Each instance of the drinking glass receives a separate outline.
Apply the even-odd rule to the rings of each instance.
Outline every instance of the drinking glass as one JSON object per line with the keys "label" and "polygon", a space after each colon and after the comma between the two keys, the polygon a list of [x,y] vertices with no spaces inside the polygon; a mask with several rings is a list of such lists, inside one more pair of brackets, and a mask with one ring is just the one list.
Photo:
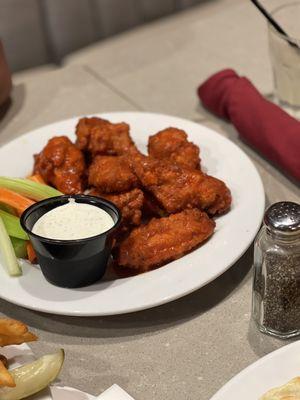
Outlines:
{"label": "drinking glass", "polygon": [[298,115],[300,111],[300,1],[287,2],[273,10],[272,15],[285,31],[291,38],[293,42],[298,44],[299,48],[290,44],[286,39],[286,37],[278,32],[269,24],[268,28],[270,53],[271,60],[273,71],[275,96],[278,103],[292,113]]}

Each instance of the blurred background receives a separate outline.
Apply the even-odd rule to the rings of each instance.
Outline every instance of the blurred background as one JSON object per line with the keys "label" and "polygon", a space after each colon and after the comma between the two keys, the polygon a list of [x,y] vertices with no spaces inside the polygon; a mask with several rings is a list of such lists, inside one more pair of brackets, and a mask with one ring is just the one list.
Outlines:
{"label": "blurred background", "polygon": [[84,47],[96,41],[103,39],[134,27],[193,6],[205,0],[25,0],[0,0],[0,38],[3,43],[10,68],[14,72],[46,64],[61,64],[65,56],[71,52]]}

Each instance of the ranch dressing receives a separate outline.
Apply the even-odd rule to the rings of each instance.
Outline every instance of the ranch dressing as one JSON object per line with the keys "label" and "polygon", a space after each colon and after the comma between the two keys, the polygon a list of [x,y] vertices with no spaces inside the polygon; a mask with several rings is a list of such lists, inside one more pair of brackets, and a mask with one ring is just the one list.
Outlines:
{"label": "ranch dressing", "polygon": [[111,216],[104,210],[91,204],[83,203],[76,203],[74,199],[70,199],[67,204],[54,208],[40,217],[33,226],[32,232],[40,236],[51,239],[64,240],[74,240],[87,238],[98,235],[109,230],[115,224]]}

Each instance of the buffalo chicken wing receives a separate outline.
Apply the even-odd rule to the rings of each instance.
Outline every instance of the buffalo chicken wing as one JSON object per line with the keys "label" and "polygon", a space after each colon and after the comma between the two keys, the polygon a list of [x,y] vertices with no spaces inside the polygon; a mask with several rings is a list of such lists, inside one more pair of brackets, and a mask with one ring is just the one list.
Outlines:
{"label": "buffalo chicken wing", "polygon": [[211,215],[223,213],[229,209],[231,202],[231,198],[230,191],[222,181],[204,174],[200,171],[181,167],[177,164],[172,163],[164,160],[159,160],[149,157],[139,155],[135,155],[130,158],[131,167],[144,188],[151,193],[163,208],[169,213],[174,213],[191,208],[198,208],[202,210],[207,210]]}
{"label": "buffalo chicken wing", "polygon": [[41,175],[45,182],[52,185],[64,194],[71,194],[82,193],[84,189],[85,175],[85,163],[83,154],[67,137],[63,136],[53,137],[39,154],[35,155],[34,174],[37,173]]}
{"label": "buffalo chicken wing", "polygon": [[87,153],[92,157],[99,155],[125,155],[130,148],[136,148],[129,134],[129,125],[123,122],[121,123],[114,123],[98,118],[94,117],[92,118],[84,118],[80,120],[77,126],[76,131],[77,138],[76,143],[77,147]]}
{"label": "buffalo chicken wing", "polygon": [[197,209],[190,209],[162,218],[153,218],[149,223],[133,229],[127,238],[122,241],[117,249],[117,262],[120,267],[129,268],[141,272],[147,271],[168,262],[179,258],[199,245],[213,234],[215,222],[208,217],[207,214]]}
{"label": "buffalo chicken wing", "polygon": [[127,191],[137,186],[138,182],[137,178],[132,172],[128,162],[124,157],[118,156],[98,156],[94,158],[92,163],[89,168],[88,178],[88,182],[90,186],[96,187],[100,192],[105,193],[117,193]]}
{"label": "buffalo chicken wing", "polygon": [[97,189],[93,189],[88,193],[91,195],[98,196],[106,199],[110,201],[116,205],[120,209],[122,216],[122,228],[126,228],[126,229],[130,226],[136,226],[140,225],[142,217],[142,211],[144,200],[144,195],[142,190],[136,188],[130,191],[118,194],[114,194],[100,193]]}
{"label": "buffalo chicken wing", "polygon": [[184,167],[196,169],[200,169],[199,147],[192,143],[188,141],[186,133],[182,130],[175,128],[170,127],[170,128],[165,129],[150,137],[148,143],[148,149],[149,155],[155,158],[164,160],[168,160],[173,162]]}

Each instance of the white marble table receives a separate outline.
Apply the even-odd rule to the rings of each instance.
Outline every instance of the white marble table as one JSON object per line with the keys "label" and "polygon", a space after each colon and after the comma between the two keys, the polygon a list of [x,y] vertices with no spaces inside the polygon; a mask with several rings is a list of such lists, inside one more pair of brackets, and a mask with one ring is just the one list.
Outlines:
{"label": "white marble table", "polygon": [[[250,155],[259,170],[264,183],[268,202],[283,200],[300,200],[299,189],[266,161],[241,142],[231,126],[212,117],[199,106],[195,93],[196,86],[215,70],[229,66],[250,77],[263,93],[268,94],[272,91],[272,81],[267,49],[265,23],[248,2],[235,0],[210,0],[190,10],[105,41],[69,57],[62,69],[43,68],[16,75],[11,107],[0,123],[0,145],[38,126],[76,115],[118,110],[145,110],[172,114],[198,121],[213,128],[237,143]],[[68,318],[37,313],[0,301],[0,314],[23,320],[38,333],[40,340],[31,346],[38,355],[61,346],[65,347],[67,358],[61,377],[62,384],[97,394],[116,382],[139,400],[163,399],[168,400],[207,400],[230,378],[253,361],[286,343],[261,335],[250,323],[252,247],[232,268],[211,284],[184,298],[154,309],[128,315],[100,318]]]}

